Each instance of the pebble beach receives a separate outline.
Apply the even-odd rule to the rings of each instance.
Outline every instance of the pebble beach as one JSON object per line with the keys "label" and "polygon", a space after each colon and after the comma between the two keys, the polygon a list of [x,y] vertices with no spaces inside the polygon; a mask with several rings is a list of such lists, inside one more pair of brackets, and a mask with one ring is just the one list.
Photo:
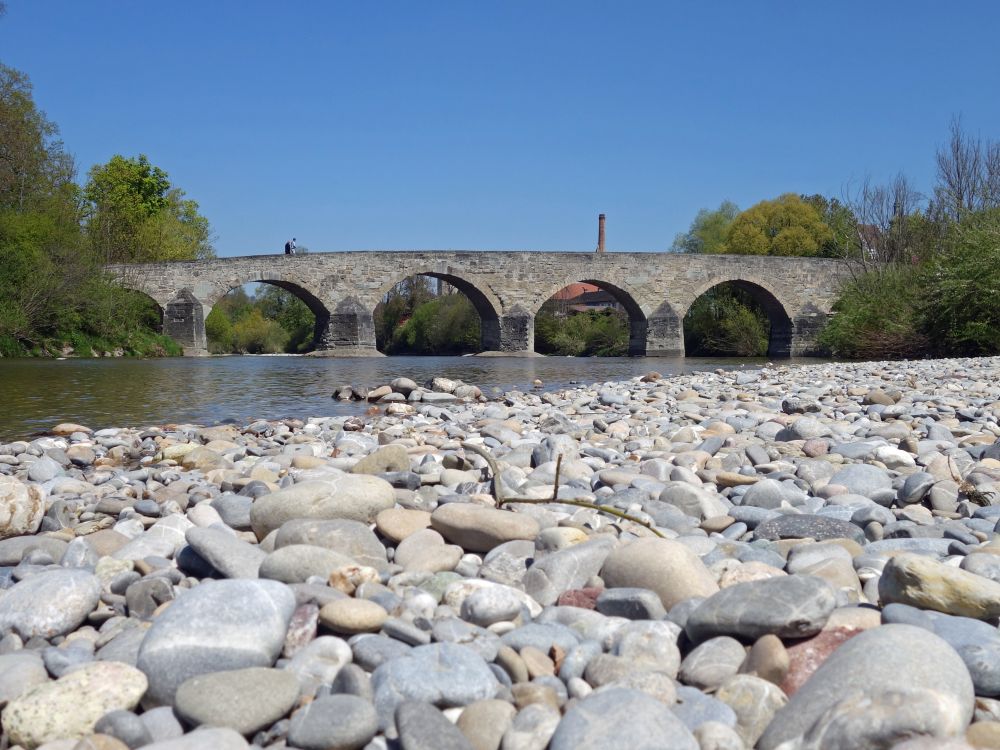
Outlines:
{"label": "pebble beach", "polygon": [[474,385],[446,379],[346,385],[332,397],[368,402],[354,415],[215,425],[168,424],[139,429],[59,424],[48,435],[0,444],[0,747],[51,750],[238,750],[249,746],[309,750],[737,750],[1000,749],[1000,358],[761,367],[589,384],[548,392],[528,389],[487,397]]}

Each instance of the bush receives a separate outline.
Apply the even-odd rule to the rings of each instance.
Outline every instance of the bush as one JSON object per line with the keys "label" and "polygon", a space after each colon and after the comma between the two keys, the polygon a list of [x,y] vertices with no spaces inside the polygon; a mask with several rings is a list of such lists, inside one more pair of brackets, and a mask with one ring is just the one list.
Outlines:
{"label": "bush", "polygon": [[237,351],[250,354],[275,353],[283,351],[288,338],[287,332],[276,322],[265,319],[259,309],[254,308],[233,325],[233,336],[234,346]]}
{"label": "bush", "polygon": [[749,292],[729,285],[721,285],[710,290],[695,301],[684,318],[685,351],[688,356],[731,356],[752,357],[767,356],[770,332],[770,322],[766,314]]}
{"label": "bush", "polygon": [[930,260],[920,278],[922,296],[914,295],[920,327],[936,353],[960,355],[980,355],[1000,353],[1000,208],[975,214],[952,229],[944,251]]}
{"label": "bush", "polygon": [[406,353],[415,354],[459,354],[478,351],[480,343],[480,319],[472,304],[463,294],[453,294],[436,298],[418,305],[409,319],[394,332],[387,348],[389,353],[396,354]]}
{"label": "bush", "polygon": [[928,351],[931,342],[922,331],[917,311],[917,301],[922,294],[920,270],[913,266],[893,266],[860,275],[847,285],[833,308],[835,315],[820,334],[819,343],[837,357],[853,359],[897,359],[924,356]]}
{"label": "bush", "polygon": [[628,355],[629,333],[629,322],[625,313],[614,309],[590,310],[562,317],[543,309],[535,318],[535,348],[539,353],[569,356],[624,356]]}

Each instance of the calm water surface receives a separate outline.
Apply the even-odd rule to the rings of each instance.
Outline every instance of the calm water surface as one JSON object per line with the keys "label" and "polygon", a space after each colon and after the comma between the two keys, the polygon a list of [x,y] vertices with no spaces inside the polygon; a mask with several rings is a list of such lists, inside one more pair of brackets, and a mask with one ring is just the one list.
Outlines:
{"label": "calm water surface", "polygon": [[585,383],[629,378],[655,369],[665,375],[762,364],[765,360],[637,358],[560,358],[392,357],[339,359],[289,356],[138,359],[0,360],[0,439],[23,438],[49,429],[59,422],[70,421],[97,428],[116,426],[144,426],[174,422],[210,424],[226,421],[336,415],[363,411],[364,406],[331,400],[332,391],[343,384],[380,385],[403,375],[421,383],[434,376],[457,378],[480,387],[488,396],[495,390],[530,389],[533,379],[543,380],[545,390],[561,388],[573,381]]}

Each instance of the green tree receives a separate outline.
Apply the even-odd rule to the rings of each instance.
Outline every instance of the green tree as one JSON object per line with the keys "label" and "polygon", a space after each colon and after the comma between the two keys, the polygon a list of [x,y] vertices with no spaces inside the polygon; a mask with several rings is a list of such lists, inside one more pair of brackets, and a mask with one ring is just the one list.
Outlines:
{"label": "green tree", "polygon": [[733,356],[754,357],[767,355],[770,332],[770,322],[765,312],[749,292],[726,283],[707,291],[694,302],[685,317],[683,322],[686,353],[690,356]]}
{"label": "green tree", "polygon": [[84,194],[87,209],[86,232],[95,255],[105,263],[122,263],[202,259],[214,256],[209,223],[198,211],[198,203],[185,197],[182,190],[172,186],[165,171],[151,164],[145,154],[133,159],[115,155],[107,164],[94,166],[90,171]]}
{"label": "green tree", "polygon": [[725,244],[726,252],[736,254],[791,256],[815,256],[834,242],[834,234],[815,207],[795,194],[784,194],[776,199],[762,201],[743,212],[733,221],[728,230]]}
{"label": "green tree", "polygon": [[731,224],[740,212],[736,204],[730,201],[723,201],[719,208],[714,210],[703,209],[699,211],[687,232],[676,235],[670,251],[688,253],[721,253],[726,252],[725,245],[728,232]]}
{"label": "green tree", "polygon": [[286,332],[289,338],[286,347],[286,352],[295,353],[309,350],[312,346],[315,323],[315,316],[306,304],[291,292],[273,285],[262,285],[255,296],[254,303],[261,311],[265,318],[276,321]]}
{"label": "green tree", "polygon": [[824,223],[830,228],[832,235],[825,243],[820,246],[818,254],[823,257],[844,258],[858,257],[861,247],[857,218],[851,208],[836,198],[828,198],[819,194],[801,196],[802,200],[814,208]]}

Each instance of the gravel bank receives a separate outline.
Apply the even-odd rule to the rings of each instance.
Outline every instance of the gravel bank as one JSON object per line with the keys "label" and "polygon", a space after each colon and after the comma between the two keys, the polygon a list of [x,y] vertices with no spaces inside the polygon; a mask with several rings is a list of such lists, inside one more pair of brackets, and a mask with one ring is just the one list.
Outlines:
{"label": "gravel bank", "polygon": [[438,378],[425,389],[402,377],[381,388],[343,388],[335,395],[372,401],[367,415],[219,426],[170,425],[140,430],[59,425],[52,436],[0,445],[0,702],[3,742],[29,749],[352,748],[555,750],[689,748],[693,750],[1000,747],[1000,540],[1000,358],[766,368],[603,383],[551,393],[510,393],[488,402],[476,387]]}

